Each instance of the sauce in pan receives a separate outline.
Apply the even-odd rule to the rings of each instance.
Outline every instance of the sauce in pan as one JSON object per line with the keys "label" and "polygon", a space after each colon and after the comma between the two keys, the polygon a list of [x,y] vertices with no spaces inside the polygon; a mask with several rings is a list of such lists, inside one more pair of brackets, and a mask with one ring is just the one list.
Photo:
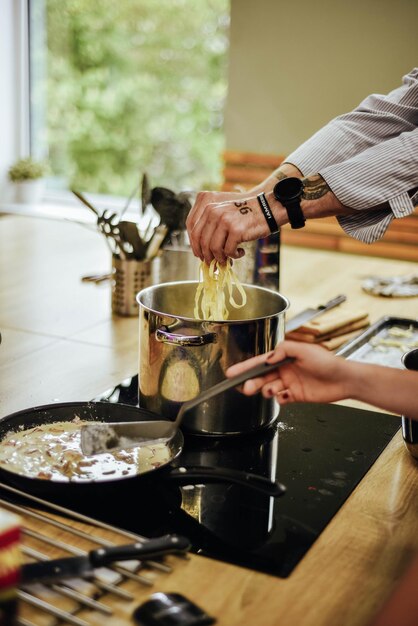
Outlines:
{"label": "sauce in pan", "polygon": [[11,472],[33,478],[65,482],[85,482],[118,479],[145,473],[171,461],[170,452],[166,444],[159,444],[133,448],[92,456],[84,456],[80,448],[80,426],[91,422],[83,421],[76,417],[73,421],[44,424],[28,429],[8,433],[0,443],[0,466]]}

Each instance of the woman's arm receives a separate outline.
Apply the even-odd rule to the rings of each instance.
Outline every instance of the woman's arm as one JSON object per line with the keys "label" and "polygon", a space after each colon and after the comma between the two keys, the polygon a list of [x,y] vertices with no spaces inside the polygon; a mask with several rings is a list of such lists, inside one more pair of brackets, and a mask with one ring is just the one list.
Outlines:
{"label": "woman's arm", "polygon": [[252,395],[260,391],[266,397],[275,397],[280,404],[295,402],[332,402],[350,398],[371,404],[387,411],[406,415],[410,418],[418,420],[418,372],[346,360],[330,353],[322,347],[291,341],[284,341],[278,345],[274,351],[245,361],[227,369],[227,376],[231,377],[262,361],[277,362],[288,356],[295,357],[295,362],[284,366],[264,377],[247,381],[243,387],[243,394]]}

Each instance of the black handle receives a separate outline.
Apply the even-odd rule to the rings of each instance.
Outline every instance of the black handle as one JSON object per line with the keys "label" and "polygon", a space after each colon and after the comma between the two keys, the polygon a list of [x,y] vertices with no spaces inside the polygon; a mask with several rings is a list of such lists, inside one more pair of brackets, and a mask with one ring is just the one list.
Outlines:
{"label": "black handle", "polygon": [[200,466],[196,467],[183,467],[171,469],[169,475],[170,478],[182,484],[195,484],[198,479],[208,483],[224,482],[237,484],[260,492],[265,495],[275,497],[282,496],[286,490],[285,486],[277,481],[273,481],[266,477],[238,470],[234,470],[229,468],[223,468],[207,466]]}
{"label": "black handle", "polygon": [[294,357],[287,357],[284,359],[274,364],[264,362],[229,379],[224,380],[204,391],[202,393],[188,401],[183,403],[178,413],[175,423],[179,425],[186,411],[215,396],[221,393],[239,385],[244,382],[250,379],[265,375],[270,372],[275,370],[286,364],[296,361]]}
{"label": "black handle", "polygon": [[131,544],[109,547],[105,547],[89,552],[89,559],[93,567],[99,567],[117,561],[136,559],[142,560],[162,556],[166,554],[173,553],[184,552],[190,549],[190,541],[181,535],[171,534],[152,539],[148,539]]}

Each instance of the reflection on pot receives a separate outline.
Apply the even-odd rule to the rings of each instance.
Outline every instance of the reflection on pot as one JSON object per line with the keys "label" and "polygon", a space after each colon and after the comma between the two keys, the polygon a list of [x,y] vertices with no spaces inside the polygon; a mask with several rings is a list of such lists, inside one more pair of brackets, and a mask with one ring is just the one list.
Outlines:
{"label": "reflection on pot", "polygon": [[199,395],[201,387],[201,374],[199,364],[196,358],[192,352],[180,347],[176,347],[165,359],[160,370],[159,385],[159,393],[161,397],[163,414],[171,414],[173,408],[164,405],[169,404],[178,404],[179,409],[181,404]]}
{"label": "reflection on pot", "polygon": [[[255,549],[265,543],[272,530],[275,498],[238,485],[224,484],[208,484],[182,487],[182,508],[191,516],[225,542],[230,545],[242,548]],[[181,461],[196,465],[219,466],[256,474],[275,480],[276,474],[278,443],[278,431],[274,426],[255,436],[243,436],[232,440],[223,438],[211,439],[191,436],[187,437]]]}

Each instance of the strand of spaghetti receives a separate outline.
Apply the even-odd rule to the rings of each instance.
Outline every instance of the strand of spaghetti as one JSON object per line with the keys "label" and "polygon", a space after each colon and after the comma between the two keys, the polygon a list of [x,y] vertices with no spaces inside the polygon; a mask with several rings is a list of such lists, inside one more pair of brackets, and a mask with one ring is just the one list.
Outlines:
{"label": "strand of spaghetti", "polygon": [[[225,321],[229,316],[229,312],[227,304],[226,293],[228,294],[228,303],[235,308],[242,308],[246,303],[247,299],[245,291],[232,267],[231,259],[228,259],[226,264],[222,266],[218,265],[214,259],[209,266],[203,261],[200,266],[201,281],[197,288],[195,296],[194,316],[198,319]],[[233,295],[233,287],[234,283],[241,297],[241,302],[237,303]],[[199,315],[201,310],[202,316]]]}
{"label": "strand of spaghetti", "polygon": [[[230,269],[231,282],[230,295],[230,302],[233,307],[238,309],[244,307],[247,301],[247,296],[244,289],[235,272],[231,264]],[[241,297],[241,303],[239,304],[236,302],[232,294],[232,283],[234,283],[237,288],[239,293]]]}

